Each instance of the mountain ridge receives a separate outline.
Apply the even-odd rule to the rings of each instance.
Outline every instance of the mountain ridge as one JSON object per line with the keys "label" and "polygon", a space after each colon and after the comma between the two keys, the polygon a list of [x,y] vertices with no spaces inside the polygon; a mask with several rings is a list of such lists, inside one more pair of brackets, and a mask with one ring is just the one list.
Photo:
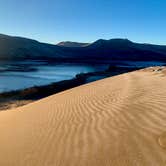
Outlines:
{"label": "mountain ridge", "polygon": [[[76,62],[97,62],[117,60],[131,60],[142,61],[146,60],[151,61],[166,61],[166,46],[162,45],[146,44],[136,43],[131,41],[127,39],[116,38],[108,40],[100,39],[90,44],[74,42],[69,42],[70,46],[55,45],[46,43],[42,43],[36,40],[20,37],[11,36],[0,34],[0,59],[3,60],[29,60],[33,59],[40,60],[49,60],[51,59],[57,61]],[[73,47],[73,44],[78,45],[75,47]]]}
{"label": "mountain ridge", "polygon": [[64,42],[60,42],[57,44],[56,45],[64,47],[85,47],[91,43],[82,43],[78,42],[66,41],[62,41]]}

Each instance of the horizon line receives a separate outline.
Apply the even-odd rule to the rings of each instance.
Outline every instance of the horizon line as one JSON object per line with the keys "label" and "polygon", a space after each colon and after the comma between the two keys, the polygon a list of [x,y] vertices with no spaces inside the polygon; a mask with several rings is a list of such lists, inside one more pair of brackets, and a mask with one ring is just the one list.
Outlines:
{"label": "horizon line", "polygon": [[0,35],[2,35],[10,37],[22,38],[36,41],[40,43],[50,44],[52,45],[56,45],[62,42],[71,42],[80,43],[91,44],[99,40],[105,40],[107,41],[117,39],[128,40],[134,43],[143,44],[158,45],[162,46],[166,46],[166,44],[163,43],[163,44],[147,42],[140,42],[131,40],[125,37],[115,37],[107,39],[101,38],[95,40],[90,42],[77,41],[69,40],[63,40],[52,43],[53,42],[40,41],[39,39],[35,39],[27,36],[15,35],[10,34],[0,33]]}

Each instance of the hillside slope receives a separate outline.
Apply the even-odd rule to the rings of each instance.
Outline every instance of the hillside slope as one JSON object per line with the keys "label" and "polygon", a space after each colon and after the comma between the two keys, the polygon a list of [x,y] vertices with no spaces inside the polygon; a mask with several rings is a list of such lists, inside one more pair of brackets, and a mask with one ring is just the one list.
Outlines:
{"label": "hillside slope", "polygon": [[35,40],[19,37],[14,37],[0,34],[0,58],[1,60],[6,59],[10,59],[14,60],[21,59],[42,59],[49,57],[53,57],[57,56],[57,58],[60,54],[60,50],[56,46],[48,44],[41,43]]}

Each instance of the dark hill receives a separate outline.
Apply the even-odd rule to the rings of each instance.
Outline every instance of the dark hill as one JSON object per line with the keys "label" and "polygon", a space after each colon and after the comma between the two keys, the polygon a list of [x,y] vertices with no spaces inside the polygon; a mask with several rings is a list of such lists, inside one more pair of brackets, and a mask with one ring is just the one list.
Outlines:
{"label": "dark hill", "polygon": [[0,34],[0,60],[23,60],[27,59],[29,60],[33,59],[40,60],[44,60],[74,62],[104,62],[102,61],[108,62],[111,60],[120,60],[146,61],[144,60],[151,61],[166,61],[166,46],[155,45],[149,44],[141,44],[132,42],[127,39],[117,39],[105,40],[101,39],[91,44],[85,45],[77,43],[70,43],[70,47],[62,46],[54,45],[43,43],[38,42],[38,41],[25,38],[18,37],[14,37]]}
{"label": "dark hill", "polygon": [[57,57],[61,54],[61,50],[56,46],[48,44],[41,43],[35,40],[19,37],[14,37],[0,34],[0,59],[10,59],[14,60],[21,59],[39,59],[56,56]]}

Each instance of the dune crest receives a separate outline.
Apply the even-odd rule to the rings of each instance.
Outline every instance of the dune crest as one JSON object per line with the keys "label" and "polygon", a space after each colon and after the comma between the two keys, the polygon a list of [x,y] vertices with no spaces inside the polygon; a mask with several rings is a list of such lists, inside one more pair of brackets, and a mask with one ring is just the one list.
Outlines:
{"label": "dune crest", "polygon": [[159,140],[158,140],[161,147],[166,148],[166,132],[162,134],[159,138]]}
{"label": "dune crest", "polygon": [[5,166],[138,166],[166,166],[166,151],[165,146],[166,134],[166,77],[163,69],[152,68],[141,70],[105,79],[68,90],[16,109],[7,111],[0,112],[0,165]]}

